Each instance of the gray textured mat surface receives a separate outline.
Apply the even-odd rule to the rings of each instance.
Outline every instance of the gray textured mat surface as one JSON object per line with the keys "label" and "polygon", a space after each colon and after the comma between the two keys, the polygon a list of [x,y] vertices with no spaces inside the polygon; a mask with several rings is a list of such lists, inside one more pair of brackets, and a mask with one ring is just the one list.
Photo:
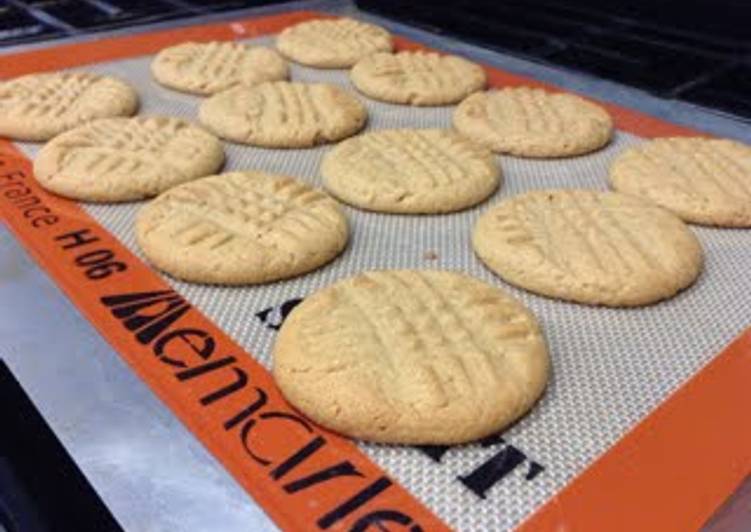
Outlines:
{"label": "gray textured mat surface", "polygon": [[[447,451],[439,462],[416,448],[362,445],[363,450],[452,526],[464,530],[497,530],[512,527],[554,494],[708,361],[748,324],[751,313],[749,265],[751,261],[751,231],[692,227],[706,250],[706,270],[694,286],[672,300],[646,308],[626,310],[584,307],[546,299],[512,288],[493,276],[473,255],[469,241],[471,227],[483,211],[502,198],[530,189],[578,187],[605,189],[608,163],[624,148],[641,140],[620,131],[611,146],[595,154],[566,160],[536,161],[502,157],[504,184],[492,198],[480,206],[461,213],[439,216],[405,216],[368,213],[346,208],[353,230],[350,244],[343,256],[319,271],[291,280],[260,287],[224,288],[167,281],[267,367],[275,333],[255,316],[259,311],[305,295],[333,281],[370,268],[437,268],[463,271],[511,292],[535,312],[544,328],[553,360],[553,377],[546,395],[533,412],[503,434],[504,444],[466,446]],[[136,85],[142,99],[141,113],[177,115],[195,120],[200,99],[163,88],[150,79],[148,57],[91,66],[87,70],[118,75]],[[290,174],[319,186],[318,165],[327,147],[304,150],[269,150],[226,144],[227,170],[254,169]],[[370,113],[369,128],[448,127],[453,108],[415,108],[377,103],[362,97]],[[133,220],[139,204],[86,206],[86,210],[140,257],[133,234]],[[460,480],[504,449],[522,462],[488,489],[482,499]],[[351,88],[345,71],[317,71],[295,66],[291,76],[297,80],[334,82]],[[32,156],[36,147],[25,145],[24,150]],[[523,455],[509,451],[509,444]]]}

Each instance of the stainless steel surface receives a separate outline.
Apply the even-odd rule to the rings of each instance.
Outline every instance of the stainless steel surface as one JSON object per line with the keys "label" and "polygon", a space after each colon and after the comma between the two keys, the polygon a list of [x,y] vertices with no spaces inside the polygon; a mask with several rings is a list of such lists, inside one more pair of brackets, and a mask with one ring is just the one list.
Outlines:
{"label": "stainless steel surface", "polygon": [[736,490],[717,511],[702,529],[702,532],[747,532],[751,527],[751,473],[741,484]]}
{"label": "stainless steel surface", "polygon": [[135,531],[271,531],[277,528],[220,465],[131,370],[30,258],[4,226],[0,224],[0,354],[62,443],[124,528]]}

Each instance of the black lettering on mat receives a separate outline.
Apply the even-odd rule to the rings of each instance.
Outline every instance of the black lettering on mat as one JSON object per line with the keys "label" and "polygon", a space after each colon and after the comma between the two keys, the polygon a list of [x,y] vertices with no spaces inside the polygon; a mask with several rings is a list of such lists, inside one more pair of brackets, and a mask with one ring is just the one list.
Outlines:
{"label": "black lettering on mat", "polygon": [[304,300],[301,298],[294,298],[286,301],[279,305],[266,308],[256,313],[255,316],[264,324],[269,328],[273,330],[279,330],[284,321],[294,309],[298,305]]}
{"label": "black lettering on mat", "polygon": [[[419,523],[398,508],[390,508],[382,502],[381,495],[394,485],[386,476],[367,475],[358,467],[357,462],[335,454],[329,464],[313,467],[301,466],[329,444],[325,435],[319,433],[309,421],[290,411],[276,410],[272,400],[264,390],[254,384],[255,378],[247,368],[238,367],[236,354],[216,354],[217,343],[210,333],[193,325],[181,327],[179,321],[192,307],[172,289],[104,296],[100,300],[121,327],[133,335],[135,341],[144,346],[149,346],[155,358],[173,375],[177,386],[187,382],[192,391],[201,390],[195,404],[208,410],[218,403],[232,406],[233,414],[225,419],[217,420],[214,430],[236,436],[249,460],[268,470],[269,477],[286,497],[315,497],[316,489],[323,485],[335,487],[339,499],[327,508],[321,508],[314,525],[321,531],[340,526],[345,518],[354,521],[349,530],[364,532],[371,529],[383,529],[387,523],[397,524],[411,532],[424,532]],[[263,431],[274,425],[285,432],[285,442],[295,450],[281,452],[275,447],[263,448],[264,438]],[[66,238],[75,247],[96,243],[89,240],[89,235],[84,233]],[[279,309],[280,322],[300,300]],[[212,379],[204,378],[211,373]]]}
{"label": "black lettering on mat", "polygon": [[[528,458],[526,454],[515,446],[507,443],[500,435],[496,434],[480,440],[478,444],[483,447],[500,447],[498,451],[485,461],[476,465],[473,469],[458,476],[457,480],[478,497],[485,500],[487,493],[492,487],[506,478],[520,466],[527,461],[527,472],[524,477],[528,481],[534,480],[545,468],[537,462]],[[418,449],[429,457],[435,462],[440,463],[445,454],[452,449],[447,446],[419,446]]]}
{"label": "black lettering on mat", "polygon": [[116,260],[115,252],[105,248],[90,249],[92,245],[96,244],[102,240],[89,229],[85,228],[79,230],[66,232],[53,238],[60,245],[63,250],[71,250],[76,253],[74,260],[74,264],[83,270],[85,276],[90,280],[106,279],[115,273],[125,271],[127,267],[126,263]]}
{"label": "black lettering on mat", "polygon": [[[506,443],[500,435],[495,434],[481,440],[477,443],[484,448],[498,447],[498,451],[485,461],[478,464],[472,469],[458,476],[457,481],[479,498],[484,500],[488,491],[494,486],[515,472],[526,462],[528,470],[523,477],[528,481],[533,481],[545,468],[541,464],[529,458],[524,452],[514,445]],[[278,330],[294,308],[302,302],[302,297],[287,300],[280,304],[266,308],[256,313],[256,317],[268,327],[274,330]],[[417,448],[439,465],[444,455],[452,449],[448,446],[418,446]]]}

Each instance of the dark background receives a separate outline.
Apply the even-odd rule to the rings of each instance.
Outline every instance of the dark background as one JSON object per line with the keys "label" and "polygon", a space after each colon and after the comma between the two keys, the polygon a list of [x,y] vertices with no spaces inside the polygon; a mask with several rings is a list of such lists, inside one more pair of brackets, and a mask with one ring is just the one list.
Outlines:
{"label": "dark background", "polygon": [[[355,0],[359,8],[412,25],[540,62],[565,67],[639,88],[662,98],[682,100],[751,121],[751,0],[649,0],[623,1],[593,0],[501,0],[495,1]],[[0,0],[0,47],[15,45],[184,18],[198,17],[245,8],[285,2],[268,0],[98,0]]]}
{"label": "dark background", "polygon": [[663,98],[683,100],[751,119],[751,1],[669,0],[610,1],[606,0],[549,0],[451,1],[399,0],[393,1],[357,0],[358,6],[398,20],[543,63],[563,66],[636,87]]}

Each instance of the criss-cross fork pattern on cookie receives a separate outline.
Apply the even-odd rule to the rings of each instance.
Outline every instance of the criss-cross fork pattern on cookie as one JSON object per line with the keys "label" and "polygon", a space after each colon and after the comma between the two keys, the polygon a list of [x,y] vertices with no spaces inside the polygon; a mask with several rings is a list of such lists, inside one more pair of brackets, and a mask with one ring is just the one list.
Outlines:
{"label": "criss-cross fork pattern on cookie", "polygon": [[196,43],[190,42],[164,49],[156,57],[151,68],[155,77],[160,83],[176,89],[199,94],[213,94],[236,85],[244,85],[251,86],[262,82],[282,80],[288,78],[288,68],[285,60],[275,50],[259,47],[248,47],[242,44],[233,42],[220,42]]}
{"label": "criss-cross fork pattern on cookie", "polygon": [[237,172],[200,179],[172,189],[144,208],[138,219],[139,241],[146,254],[160,267],[178,277],[196,281],[235,284],[262,282],[302,273],[329,261],[342,250],[347,240],[347,222],[336,203],[324,194],[293,178],[255,172]]}
{"label": "criss-cross fork pattern on cookie", "polygon": [[343,141],[325,155],[321,168],[326,188],[344,201],[364,209],[388,212],[419,213],[448,212],[465,208],[483,200],[497,188],[500,180],[500,170],[491,153],[450,130],[436,129],[404,129],[400,130],[377,130]]}
{"label": "criss-cross fork pattern on cookie", "polygon": [[610,182],[616,190],[644,197],[669,209],[688,222],[735,227],[751,227],[751,148],[738,142],[724,139],[690,138],[682,137],[656,139],[625,151],[613,163],[610,173]]}
{"label": "criss-cross fork pattern on cookie", "polygon": [[275,374],[288,398],[310,416],[329,427],[365,439],[401,442],[440,442],[461,441],[484,435],[505,425],[523,413],[541,393],[547,379],[548,363],[542,336],[532,315],[519,303],[498,290],[472,278],[451,272],[398,270],[369,272],[337,283],[308,298],[293,313],[283,327],[275,351]]}
{"label": "criss-cross fork pattern on cookie", "polygon": [[91,122],[60,135],[47,144],[40,152],[35,161],[35,176],[45,188],[64,196],[92,201],[124,201],[150,197],[181,183],[210,174],[218,170],[224,158],[222,146],[218,139],[198,127],[180,119],[169,117],[145,117],[104,119]]}
{"label": "criss-cross fork pattern on cookie", "polygon": [[696,238],[677,217],[654,205],[626,195],[588,190],[541,190],[527,193],[510,198],[484,214],[475,227],[473,242],[476,252],[489,267],[509,282],[542,294],[587,303],[618,306],[647,304],[672,295],[693,282],[701,268],[701,248]]}

